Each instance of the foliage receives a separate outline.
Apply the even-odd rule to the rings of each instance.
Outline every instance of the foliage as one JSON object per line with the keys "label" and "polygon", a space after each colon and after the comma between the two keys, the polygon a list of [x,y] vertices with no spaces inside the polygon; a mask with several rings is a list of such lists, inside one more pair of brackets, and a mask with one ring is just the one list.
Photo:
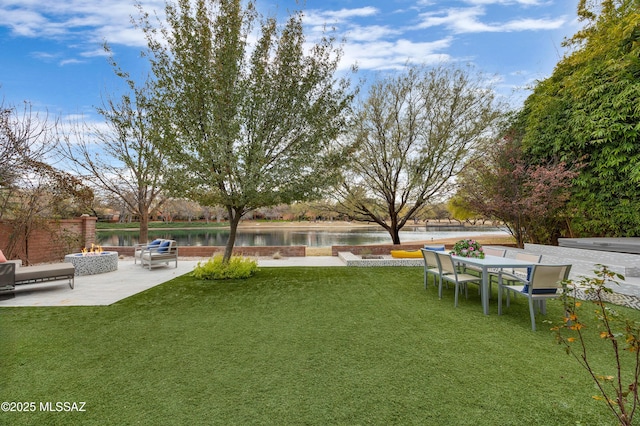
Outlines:
{"label": "foliage", "polygon": [[565,228],[567,219],[566,206],[569,201],[571,182],[577,175],[577,171],[572,170],[563,162],[553,161],[543,164],[533,164],[523,151],[517,139],[510,133],[487,148],[484,156],[471,162],[459,179],[457,198],[463,201],[469,209],[487,217],[501,220],[516,240],[519,247],[523,247],[525,242],[545,244],[554,244]]}
{"label": "foliage", "polygon": [[[603,265],[599,265],[599,269],[594,272],[597,277],[582,277],[576,282],[569,280],[563,282],[563,294],[562,298],[566,314],[562,325],[555,327],[557,342],[565,347],[567,354],[573,356],[583,368],[587,370],[602,395],[593,397],[598,400],[603,400],[617,418],[620,424],[627,425],[633,424],[633,418],[639,402],[638,386],[640,375],[640,322],[624,318],[616,309],[605,305],[603,295],[612,292],[609,284],[620,285],[616,279],[624,280],[623,276],[612,271]],[[589,333],[589,328],[585,326],[584,316],[580,310],[582,303],[572,296],[575,286],[583,289],[596,308],[595,315],[597,326],[592,332],[598,333],[600,338],[609,343],[614,356],[614,364],[606,367],[609,371],[600,374],[592,363],[589,355],[595,348],[588,348],[585,335]],[[627,354],[631,361],[630,371],[626,370],[623,358]]]}
{"label": "foliage", "polygon": [[479,212],[473,210],[470,206],[464,199],[457,195],[455,195],[449,199],[446,204],[446,208],[450,214],[453,219],[461,223],[464,222],[475,224],[480,215]]}
{"label": "foliage", "polygon": [[[294,12],[282,26],[273,17],[260,20],[254,1],[226,0],[179,0],[166,5],[167,25],[156,28],[143,11],[139,24],[146,35],[152,71],[158,83],[157,102],[163,109],[161,117],[166,138],[159,144],[171,164],[166,178],[173,195],[190,198],[204,205],[222,205],[227,209],[231,230],[224,254],[225,261],[231,257],[238,224],[245,212],[261,207],[317,198],[323,189],[335,181],[335,169],[345,161],[346,155],[334,146],[334,141],[342,132],[351,98],[348,80],[333,77],[342,54],[332,38],[324,36],[317,44],[307,46],[302,25],[302,12]],[[255,44],[248,43],[256,35]]]}
{"label": "foliage", "polygon": [[452,180],[463,168],[466,161],[476,155],[478,146],[488,137],[501,114],[495,102],[492,88],[486,86],[482,75],[460,68],[442,65],[437,67],[408,67],[405,72],[376,82],[371,86],[367,98],[357,105],[353,125],[347,140],[355,145],[355,150],[350,156],[352,161],[344,172],[343,179],[336,193],[342,212],[357,220],[375,222],[387,230],[394,244],[400,244],[399,232],[409,220],[415,217],[430,203],[435,204],[449,192]]}
{"label": "foliage", "polygon": [[199,262],[192,273],[192,276],[198,279],[211,280],[240,279],[245,279],[254,275],[257,271],[257,260],[246,258],[239,256],[232,256],[228,262],[224,260],[222,255],[216,255],[204,263]]}
{"label": "foliage", "polygon": [[[133,214],[139,217],[140,242],[147,242],[149,216],[165,202],[161,192],[162,177],[165,172],[163,154],[155,148],[160,137],[160,132],[155,112],[156,104],[153,97],[153,84],[150,80],[141,86],[137,85],[126,73],[119,69],[112,57],[111,63],[115,73],[125,82],[128,90],[119,100],[109,97],[103,100],[103,105],[97,108],[98,113],[106,120],[107,130],[103,130],[101,126],[90,127],[85,124],[76,124],[71,132],[65,136],[66,143],[60,145],[59,152],[69,163],[78,176],[82,176],[111,197],[115,198]],[[105,51],[110,52],[109,48],[105,45]],[[97,150],[103,155],[95,155]]]}
{"label": "foliage", "polygon": [[45,118],[32,113],[30,105],[26,104],[22,112],[14,107],[6,107],[0,104],[0,219],[6,220],[11,229],[4,250],[6,255],[11,258],[19,257],[28,264],[26,244],[33,230],[45,228],[46,218],[67,218],[80,215],[88,211],[93,200],[93,191],[84,185],[81,180],[48,164],[49,157],[57,143],[56,132],[57,122],[51,123]]}
{"label": "foliage", "polygon": [[465,239],[455,242],[450,252],[453,256],[479,258],[482,259],[486,256],[481,245],[481,244],[474,240],[470,239]]}
{"label": "foliage", "polygon": [[571,207],[574,211],[571,226],[576,233],[589,236],[634,236],[640,234],[640,216],[636,214],[640,207],[640,133],[638,127],[640,120],[640,17],[640,0],[619,0],[583,1],[578,5],[578,14],[587,25],[566,43],[574,50],[559,62],[552,76],[538,84],[532,94],[526,101],[521,117],[521,122],[525,130],[524,147],[538,162],[544,163],[553,158],[569,163],[584,162],[586,166],[574,180],[572,188]]}

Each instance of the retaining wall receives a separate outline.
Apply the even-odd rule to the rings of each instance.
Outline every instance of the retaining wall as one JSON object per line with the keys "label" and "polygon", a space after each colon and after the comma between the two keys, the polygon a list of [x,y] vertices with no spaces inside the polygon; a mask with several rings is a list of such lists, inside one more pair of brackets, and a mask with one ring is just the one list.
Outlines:
{"label": "retaining wall", "polygon": [[31,231],[28,238],[23,237],[19,238],[12,252],[8,250],[10,237],[13,231],[11,221],[0,221],[0,250],[12,259],[21,259],[24,265],[61,261],[65,255],[75,252],[79,252],[85,247],[90,247],[95,241],[97,217],[84,216],[74,219],[48,220]]}
{"label": "retaining wall", "polygon": [[622,253],[563,247],[533,244],[525,244],[525,251],[543,255],[542,262],[553,263],[570,263],[573,265],[572,270],[572,275],[576,274],[591,275],[596,268],[596,264],[602,264],[607,266],[611,270],[629,277],[640,277],[640,255]]}

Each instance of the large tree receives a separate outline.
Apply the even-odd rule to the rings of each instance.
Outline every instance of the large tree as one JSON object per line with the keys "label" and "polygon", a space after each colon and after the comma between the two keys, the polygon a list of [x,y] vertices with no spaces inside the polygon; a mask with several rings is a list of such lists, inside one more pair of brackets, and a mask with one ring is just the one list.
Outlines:
{"label": "large tree", "polygon": [[476,149],[490,134],[501,114],[496,105],[494,94],[481,75],[459,67],[442,65],[435,67],[410,67],[403,73],[375,82],[371,87],[367,98],[357,106],[349,142],[358,146],[351,155],[352,161],[344,174],[344,179],[338,191],[343,212],[357,220],[375,222],[388,231],[394,244],[400,244],[399,231],[429,203],[441,200],[449,191],[452,180],[463,168],[466,162],[475,155]]}
{"label": "large tree", "polygon": [[[143,12],[140,23],[147,36],[152,70],[159,84],[158,101],[165,109],[165,143],[160,146],[170,161],[171,172],[167,173],[168,183],[174,195],[188,197],[204,205],[222,205],[227,209],[231,228],[224,255],[225,261],[231,257],[239,221],[246,212],[260,207],[318,198],[321,189],[333,183],[336,169],[344,159],[333,143],[345,126],[346,116],[352,97],[347,80],[334,78],[341,54],[333,39],[326,37],[314,45],[307,46],[303,32],[301,12],[293,13],[281,27],[273,17],[260,20],[253,1],[227,0],[180,0],[166,6],[167,26],[157,28]],[[249,43],[250,36],[255,38],[255,43]]]}
{"label": "large tree", "polygon": [[573,182],[571,204],[575,211],[572,227],[576,233],[586,236],[640,236],[640,109],[640,0],[614,0],[590,1],[580,0],[577,13],[586,26],[566,43],[573,50],[559,62],[552,76],[538,84],[532,94],[526,101],[521,116],[521,122],[525,132],[523,148],[531,154],[531,160],[543,164],[554,158],[570,163],[581,162],[586,165]]}
{"label": "large tree", "polygon": [[103,101],[103,105],[97,108],[98,113],[105,119],[107,127],[82,123],[76,124],[72,131],[65,135],[66,143],[61,145],[60,153],[68,160],[77,174],[90,182],[105,193],[121,201],[131,213],[140,216],[139,241],[147,242],[149,217],[154,210],[159,208],[164,200],[162,193],[162,182],[164,166],[164,157],[162,151],[156,149],[161,134],[158,122],[157,105],[153,96],[153,81],[149,80],[142,85],[138,84],[112,62],[117,75],[121,77],[127,86],[127,91],[119,98],[108,96]]}

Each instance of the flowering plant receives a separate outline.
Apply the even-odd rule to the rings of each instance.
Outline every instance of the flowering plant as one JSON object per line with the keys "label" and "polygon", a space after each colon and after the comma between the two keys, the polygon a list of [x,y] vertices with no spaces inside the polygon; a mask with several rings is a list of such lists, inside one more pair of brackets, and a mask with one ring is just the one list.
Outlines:
{"label": "flowering plant", "polygon": [[485,257],[485,254],[481,245],[477,241],[469,239],[464,240],[460,240],[455,243],[451,252],[452,255],[462,257],[472,257],[481,259]]}

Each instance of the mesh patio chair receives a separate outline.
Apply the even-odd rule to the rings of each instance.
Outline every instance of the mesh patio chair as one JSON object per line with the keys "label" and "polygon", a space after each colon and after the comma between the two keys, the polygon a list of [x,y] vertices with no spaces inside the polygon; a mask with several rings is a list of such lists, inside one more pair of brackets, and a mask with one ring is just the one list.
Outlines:
{"label": "mesh patio chair", "polygon": [[[541,264],[532,266],[531,274],[529,279],[518,278],[514,279],[513,275],[508,282],[520,282],[520,285],[515,285],[505,284],[503,280],[502,273],[498,273],[498,314],[502,315],[502,295],[503,291],[512,292],[515,294],[520,294],[528,298],[532,330],[536,332],[535,313],[535,307],[537,306],[540,313],[546,315],[546,300],[560,296],[559,288],[562,289],[562,281],[567,279],[572,265],[543,265]],[[507,307],[511,306],[507,297]]]}
{"label": "mesh patio chair", "polygon": [[482,281],[482,277],[480,277],[462,272],[459,272],[451,255],[448,253],[437,252],[437,255],[440,262],[442,272],[441,277],[443,280],[454,283],[455,287],[455,302],[454,306],[457,307],[458,303],[459,290],[461,286],[464,286],[465,291],[465,295],[468,299],[468,290],[467,285],[470,283],[474,283],[481,287]]}

